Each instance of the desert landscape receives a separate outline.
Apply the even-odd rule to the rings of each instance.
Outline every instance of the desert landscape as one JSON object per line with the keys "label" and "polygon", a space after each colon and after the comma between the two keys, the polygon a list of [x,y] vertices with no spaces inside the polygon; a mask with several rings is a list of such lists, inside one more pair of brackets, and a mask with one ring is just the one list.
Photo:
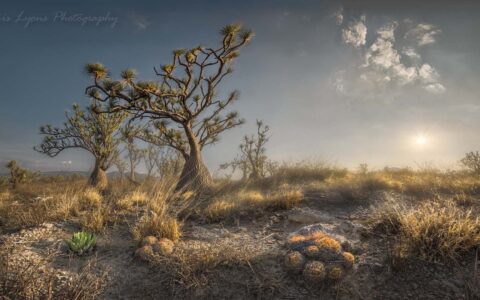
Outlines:
{"label": "desert landscape", "polygon": [[[279,11],[260,5],[256,13],[245,13],[246,21],[217,25],[225,18],[237,20],[241,15],[206,1],[207,10],[190,3],[187,15],[201,15],[197,34],[184,31],[175,25],[185,4],[166,3],[164,15],[120,3],[120,8],[131,10],[122,24],[120,9],[100,17],[58,11],[50,15],[50,5],[36,7],[35,14],[23,10],[15,19],[5,12],[0,30],[15,32],[22,37],[42,33],[39,43],[52,39],[53,44],[23,48],[10,44],[5,51],[20,61],[19,68],[29,68],[29,58],[54,65],[37,80],[48,93],[15,88],[10,75],[6,79],[6,97],[19,96],[18,104],[1,103],[10,111],[24,110],[24,118],[1,111],[0,238],[0,299],[445,299],[480,299],[480,157],[478,141],[478,93],[475,80],[465,79],[458,72],[475,72],[474,49],[463,51],[449,38],[466,40],[465,36],[453,34],[452,21],[462,15],[461,29],[473,31],[475,5],[467,1],[454,5],[440,3],[433,15],[422,6],[373,2],[334,4],[310,1],[295,6],[287,1],[278,4]],[[343,71],[330,68],[328,77],[312,80],[316,64],[308,60],[313,57],[325,68],[341,56],[350,62]],[[71,48],[41,28],[49,28],[67,40],[103,37],[108,42]],[[144,64],[156,50],[150,28],[168,26],[158,37],[169,51],[163,51],[147,70]],[[299,35],[305,23],[315,23],[315,35],[322,31],[324,40],[312,46],[309,34]],[[141,47],[152,49],[136,57],[137,45],[118,46],[115,35],[133,37]],[[60,102],[71,107],[62,115],[57,98],[68,94],[83,100]],[[233,111],[240,96],[237,86],[247,90],[248,104]],[[83,63],[83,70],[63,70],[88,57],[100,58]],[[55,45],[71,56],[51,55]],[[306,72],[303,80],[292,82],[301,68]],[[282,32],[290,39],[277,48]],[[218,16],[224,17],[208,23],[203,16]],[[45,87],[53,79],[59,87]],[[311,12],[319,4],[323,13]],[[319,55],[312,51],[325,44]],[[440,22],[444,29],[427,22]],[[331,89],[318,90],[322,83]],[[188,48],[175,48],[181,42]],[[38,122],[39,130],[29,125]]]}

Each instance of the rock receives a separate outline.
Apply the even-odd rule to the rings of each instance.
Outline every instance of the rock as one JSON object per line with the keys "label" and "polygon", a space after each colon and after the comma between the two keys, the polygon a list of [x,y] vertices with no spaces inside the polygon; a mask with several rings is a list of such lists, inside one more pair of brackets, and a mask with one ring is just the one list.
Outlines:
{"label": "rock", "polygon": [[150,246],[154,244],[158,241],[156,237],[154,236],[147,236],[143,238],[141,242],[141,246],[150,245]]}
{"label": "rock", "polygon": [[288,219],[289,221],[303,224],[310,224],[314,223],[327,222],[325,223],[331,222],[333,218],[330,216],[326,214],[319,211],[313,210],[309,208],[305,207],[301,208],[295,208],[290,211],[288,215]]}
{"label": "rock", "polygon": [[306,264],[304,269],[303,271],[303,275],[306,281],[313,283],[317,283],[323,281],[326,276],[326,272],[325,267],[323,263],[319,261],[311,261]]}
{"label": "rock", "polygon": [[341,244],[342,249],[345,251],[347,251],[351,252],[353,248],[351,243],[348,241],[343,241]]}
{"label": "rock", "polygon": [[153,251],[156,253],[163,255],[167,255],[172,253],[174,248],[174,244],[171,240],[166,238],[162,238],[152,245]]}
{"label": "rock", "polygon": [[371,265],[372,269],[375,273],[380,273],[382,272],[384,267],[381,263],[376,262]]}
{"label": "rock", "polygon": [[147,260],[153,255],[153,251],[152,246],[148,245],[146,245],[136,250],[135,255],[143,260]]}

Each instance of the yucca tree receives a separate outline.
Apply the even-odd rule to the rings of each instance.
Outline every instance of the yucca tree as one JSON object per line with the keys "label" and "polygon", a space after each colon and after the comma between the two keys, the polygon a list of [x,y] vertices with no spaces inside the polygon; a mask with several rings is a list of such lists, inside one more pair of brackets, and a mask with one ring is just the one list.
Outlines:
{"label": "yucca tree", "polygon": [[256,136],[252,135],[251,136],[245,135],[242,142],[239,146],[241,154],[232,161],[221,165],[220,168],[225,169],[232,168],[232,175],[238,168],[242,173],[242,180],[246,180],[247,178],[255,180],[266,175],[268,167],[273,163],[267,160],[265,144],[269,141],[268,133],[270,129],[269,126],[264,124],[263,121],[257,120],[256,124],[257,126],[257,132]]}
{"label": "yucca tree", "polygon": [[201,152],[204,147],[217,142],[221,133],[243,123],[236,112],[224,113],[227,107],[237,99],[238,92],[234,91],[223,97],[218,93],[219,85],[225,77],[231,74],[233,70],[231,65],[239,55],[239,50],[249,43],[253,35],[251,31],[242,29],[241,25],[227,25],[221,31],[221,41],[219,46],[213,48],[200,46],[188,50],[182,49],[173,51],[171,63],[162,66],[160,70],[154,69],[159,80],[153,81],[138,81],[134,70],[129,69],[122,72],[119,80],[112,79],[108,74],[108,70],[102,65],[97,63],[87,65],[86,69],[93,79],[93,84],[86,89],[87,94],[92,98],[107,104],[104,109],[110,111],[124,110],[130,112],[133,119],[146,119],[151,121],[150,132],[158,143],[167,145],[179,151],[185,160],[184,168],[176,188],[181,188],[188,184],[204,186],[211,182],[211,176],[203,160]]}
{"label": "yucca tree", "polygon": [[127,112],[103,113],[98,113],[96,107],[98,103],[92,102],[92,105],[82,110],[78,104],[74,104],[72,113],[66,112],[66,121],[62,127],[54,127],[50,125],[40,126],[40,134],[44,135],[43,143],[33,148],[39,152],[54,157],[66,149],[75,148],[85,149],[92,154],[95,160],[94,167],[89,179],[89,184],[102,189],[106,188],[108,184],[108,180],[106,175],[106,171],[112,164],[114,160],[118,155],[118,146],[120,142],[119,135],[119,130],[127,115]]}
{"label": "yucca tree", "polygon": [[145,150],[140,148],[135,142],[136,137],[140,129],[136,127],[131,124],[129,124],[120,130],[121,135],[121,139],[124,145],[124,149],[126,153],[124,158],[127,160],[129,167],[129,174],[128,178],[132,183],[139,184],[136,180],[135,175],[135,171],[138,166],[144,157],[145,153]]}

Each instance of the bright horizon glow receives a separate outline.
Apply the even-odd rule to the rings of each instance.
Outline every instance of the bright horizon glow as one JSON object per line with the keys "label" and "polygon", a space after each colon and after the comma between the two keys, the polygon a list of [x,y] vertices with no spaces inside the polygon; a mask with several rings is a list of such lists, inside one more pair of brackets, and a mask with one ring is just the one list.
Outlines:
{"label": "bright horizon glow", "polygon": [[422,134],[418,134],[415,138],[415,144],[419,146],[423,146],[427,144],[427,138]]}

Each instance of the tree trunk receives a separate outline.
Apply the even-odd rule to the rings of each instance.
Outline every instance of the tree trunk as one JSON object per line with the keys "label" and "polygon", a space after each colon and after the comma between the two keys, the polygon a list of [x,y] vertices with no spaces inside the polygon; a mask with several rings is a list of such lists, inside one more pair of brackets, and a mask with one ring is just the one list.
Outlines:
{"label": "tree trunk", "polygon": [[108,179],[104,167],[100,161],[96,160],[93,172],[91,174],[89,180],[89,184],[101,190],[103,190],[107,188],[108,184]]}
{"label": "tree trunk", "polygon": [[176,190],[179,190],[183,188],[201,188],[209,186],[212,182],[212,178],[208,169],[205,165],[202,158],[200,146],[190,126],[186,124],[185,131],[189,142],[190,152],[189,156],[186,159],[181,175],[176,187]]}

